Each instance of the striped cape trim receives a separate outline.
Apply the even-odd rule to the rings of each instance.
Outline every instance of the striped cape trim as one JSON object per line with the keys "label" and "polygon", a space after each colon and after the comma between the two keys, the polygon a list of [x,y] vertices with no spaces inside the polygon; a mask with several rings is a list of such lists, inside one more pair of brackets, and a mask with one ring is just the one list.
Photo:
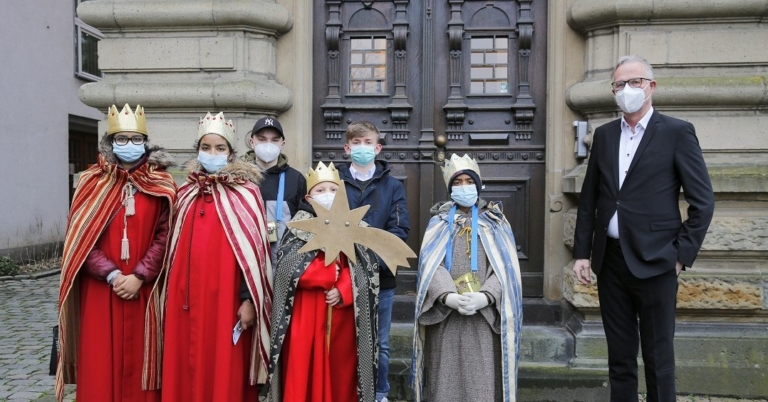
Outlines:
{"label": "striped cape trim", "polygon": [[[517,376],[522,329],[522,295],[520,265],[517,257],[515,240],[510,225],[502,213],[498,203],[488,203],[488,209],[480,214],[478,225],[479,237],[492,267],[502,286],[501,311],[501,336],[503,387],[504,402],[516,402]],[[449,238],[449,231],[446,212],[431,218],[424,237],[420,254],[415,311],[416,322],[413,333],[413,351],[411,369],[411,386],[414,392],[415,401],[419,402],[424,398],[423,389],[423,352],[425,333],[425,326],[418,324],[418,320],[426,295],[427,290],[436,270],[442,267]],[[459,228],[457,222],[452,230],[456,233]]]}
{"label": "striped cape trim", "polygon": [[[64,385],[76,382],[77,337],[79,336],[79,302],[77,276],[87,256],[93,248],[108,224],[121,207],[121,192],[124,185],[130,181],[143,193],[167,199],[172,211],[176,196],[176,186],[172,176],[160,167],[146,163],[131,174],[108,161],[100,154],[95,164],[82,173],[78,182],[70,210],[62,257],[62,268],[60,281],[59,308],[59,334],[60,350],[54,388],[58,402],[63,399]],[[145,345],[144,356],[147,357],[156,346],[156,340],[146,334],[149,329],[145,329]],[[150,298],[147,315],[156,310],[156,301]],[[145,370],[143,376],[152,375]]]}
{"label": "striped cape trim", "polygon": [[[165,264],[165,277],[162,283],[158,283],[153,293],[160,293],[161,305],[165,306],[167,299],[167,276],[177,257],[179,238],[189,210],[194,205],[195,199],[209,189],[228,240],[243,273],[255,305],[257,330],[253,331],[253,345],[250,356],[249,385],[266,384],[268,377],[270,322],[272,306],[272,273],[269,242],[267,236],[266,214],[259,188],[251,182],[228,175],[210,175],[200,172],[192,172],[180,189],[177,207],[178,211],[171,225],[172,229]],[[163,321],[165,312],[160,314]]]}

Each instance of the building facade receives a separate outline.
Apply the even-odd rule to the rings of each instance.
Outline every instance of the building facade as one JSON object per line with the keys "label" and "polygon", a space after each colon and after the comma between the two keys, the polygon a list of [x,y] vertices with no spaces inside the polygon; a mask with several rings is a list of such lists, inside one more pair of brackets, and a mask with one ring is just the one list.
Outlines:
{"label": "building facade", "polygon": [[0,254],[10,255],[17,260],[31,260],[56,254],[65,234],[72,175],[96,160],[97,124],[104,116],[100,111],[81,102],[78,97],[79,88],[83,84],[99,78],[94,52],[99,32],[75,18],[76,1],[53,1],[43,7],[34,2],[15,1],[8,5],[0,17],[0,87],[4,95],[0,100],[0,107],[7,116],[0,136],[5,147],[5,155],[0,160],[0,168],[5,173],[0,181]]}
{"label": "building facade", "polygon": [[[518,239],[526,300],[521,384],[525,388],[526,378],[579,378],[599,384],[584,393],[583,401],[598,395],[606,374],[606,354],[595,287],[578,285],[571,273],[571,251],[575,212],[587,156],[573,151],[589,143],[592,129],[620,116],[609,88],[610,74],[618,56],[637,52],[653,64],[658,85],[653,105],[662,112],[693,122],[716,190],[716,213],[695,267],[681,276],[678,303],[678,390],[686,394],[768,396],[768,348],[767,219],[768,131],[767,127],[768,5],[765,0],[700,0],[694,4],[686,0],[520,0],[516,1],[472,0],[306,1],[290,0],[99,0],[82,3],[77,11],[81,19],[105,35],[99,46],[99,65],[105,79],[80,87],[81,102],[101,110],[115,102],[145,105],[154,141],[174,151],[181,160],[192,156],[198,118],[208,111],[222,111],[236,122],[239,152],[246,151],[245,136],[256,119],[264,115],[277,116],[285,127],[288,158],[302,170],[315,161],[345,161],[342,148],[345,125],[357,119],[371,120],[381,128],[384,147],[381,157],[390,162],[393,175],[404,182],[413,220],[409,245],[417,250],[433,203],[446,198],[438,165],[452,153],[468,153],[479,160],[486,186],[485,196],[501,200]],[[402,324],[403,342],[396,342],[401,364],[407,363],[415,272],[402,269],[395,316]],[[585,129],[586,137],[576,140],[574,124]]]}

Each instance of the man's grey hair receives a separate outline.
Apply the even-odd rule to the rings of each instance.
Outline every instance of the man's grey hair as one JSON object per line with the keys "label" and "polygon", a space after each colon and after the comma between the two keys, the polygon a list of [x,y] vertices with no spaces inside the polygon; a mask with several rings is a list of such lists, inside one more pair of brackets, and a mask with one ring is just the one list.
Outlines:
{"label": "man's grey hair", "polygon": [[650,79],[654,79],[652,66],[646,59],[636,54],[626,55],[619,58],[618,61],[613,70],[612,77],[615,75],[615,72],[618,67],[626,63],[637,62],[643,64],[646,70],[646,78]]}

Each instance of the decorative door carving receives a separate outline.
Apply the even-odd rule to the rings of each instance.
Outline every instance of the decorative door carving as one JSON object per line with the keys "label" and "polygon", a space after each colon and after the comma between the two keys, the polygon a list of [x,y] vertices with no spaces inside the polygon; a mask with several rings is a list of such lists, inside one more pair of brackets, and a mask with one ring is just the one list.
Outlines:
{"label": "decorative door carving", "polygon": [[[344,133],[347,123],[357,120],[370,120],[380,128],[384,145],[380,158],[390,163],[393,175],[405,184],[411,218],[410,246],[418,251],[433,204],[448,197],[439,166],[452,153],[469,154],[479,161],[485,186],[482,198],[501,201],[515,233],[523,274],[523,290],[526,297],[542,296],[544,196],[545,176],[546,0],[497,1],[478,0],[367,1],[315,0],[313,116],[313,161],[347,161],[343,151]],[[414,290],[415,271],[400,271],[400,294]]]}

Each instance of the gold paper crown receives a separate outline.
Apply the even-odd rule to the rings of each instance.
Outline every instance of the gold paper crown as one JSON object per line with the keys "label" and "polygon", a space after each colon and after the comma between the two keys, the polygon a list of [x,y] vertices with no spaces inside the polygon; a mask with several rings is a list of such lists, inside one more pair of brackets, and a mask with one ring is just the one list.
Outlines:
{"label": "gold paper crown", "polygon": [[341,187],[342,183],[338,171],[332,162],[327,166],[322,162],[318,162],[317,167],[313,170],[311,166],[306,176],[307,184],[307,193],[316,185],[323,182],[334,182]]}
{"label": "gold paper crown", "polygon": [[471,170],[477,174],[478,178],[482,178],[479,167],[476,161],[468,156],[467,154],[460,158],[457,154],[452,154],[451,158],[445,161],[444,167],[442,167],[443,176],[447,187],[450,188],[450,180],[457,172],[465,170]]}
{"label": "gold paper crown", "polygon": [[135,113],[131,109],[127,103],[126,103],[123,108],[119,113],[115,105],[113,105],[108,109],[107,116],[108,127],[107,130],[107,136],[115,133],[124,131],[129,132],[135,132],[147,135],[146,120],[144,109],[139,105],[137,105]]}
{"label": "gold paper crown", "polygon": [[234,125],[231,120],[226,121],[223,112],[219,112],[215,117],[209,111],[206,116],[200,119],[198,133],[198,140],[207,134],[218,134],[227,140],[231,146],[234,146],[234,141],[235,137],[234,130]]}

